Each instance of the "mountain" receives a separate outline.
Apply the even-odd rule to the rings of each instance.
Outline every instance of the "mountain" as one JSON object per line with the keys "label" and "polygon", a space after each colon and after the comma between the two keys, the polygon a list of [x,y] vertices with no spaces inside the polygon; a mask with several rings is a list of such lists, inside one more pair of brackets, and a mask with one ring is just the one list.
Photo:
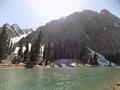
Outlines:
{"label": "mountain", "polygon": [[[50,41],[50,47],[54,49],[51,50],[57,51],[56,52],[58,56],[53,59],[70,58],[74,58],[86,62],[85,60],[87,60],[88,56],[88,54],[86,48],[88,47],[97,52],[103,55],[109,60],[118,64],[118,63],[120,64],[120,41],[120,18],[114,15],[107,10],[105,9],[104,9],[99,12],[100,13],[90,10],[85,10],[81,12],[76,12],[66,17],[62,18],[61,18],[58,20],[54,20],[41,27],[37,28],[37,30],[26,37],[27,38],[21,39],[20,44],[21,40],[23,42],[29,41],[30,42],[34,42],[34,40],[38,34],[39,31],[41,30],[43,33],[43,44],[48,45]],[[61,55],[64,53],[65,53],[65,55]],[[56,54],[54,55],[55,57],[56,55]]]}
{"label": "mountain", "polygon": [[9,36],[11,39],[12,43],[16,43],[21,39],[25,37],[33,31],[32,27],[30,30],[29,28],[25,29],[21,29],[17,24],[13,24],[11,25],[7,23],[6,23],[1,27],[0,28],[0,33],[1,33],[3,28],[6,28],[7,32],[8,32]]}
{"label": "mountain", "polygon": [[1,32],[4,27],[7,29],[7,30],[9,34],[9,35],[11,38],[19,36],[24,34],[24,33],[20,28],[19,26],[15,24],[11,25],[7,23],[5,24],[0,28],[2,30],[0,30]]}
{"label": "mountain", "polygon": [[11,25],[7,23],[6,23],[1,27],[0,28],[0,33],[4,27],[7,29],[8,33],[11,38],[20,37],[21,35],[28,34],[34,30],[32,29],[22,29],[16,24]]}

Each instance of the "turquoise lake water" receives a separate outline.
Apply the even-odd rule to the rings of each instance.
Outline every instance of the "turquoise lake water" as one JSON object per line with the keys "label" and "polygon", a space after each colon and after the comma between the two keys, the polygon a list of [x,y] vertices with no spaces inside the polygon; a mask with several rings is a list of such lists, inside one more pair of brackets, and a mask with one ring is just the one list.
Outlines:
{"label": "turquoise lake water", "polygon": [[91,68],[87,68],[71,69],[47,69],[43,68],[39,69],[0,69],[0,90],[105,90],[105,86],[111,85],[111,84],[115,82],[113,81],[117,78],[116,77],[120,75],[120,70],[115,68],[107,68],[95,67]]}

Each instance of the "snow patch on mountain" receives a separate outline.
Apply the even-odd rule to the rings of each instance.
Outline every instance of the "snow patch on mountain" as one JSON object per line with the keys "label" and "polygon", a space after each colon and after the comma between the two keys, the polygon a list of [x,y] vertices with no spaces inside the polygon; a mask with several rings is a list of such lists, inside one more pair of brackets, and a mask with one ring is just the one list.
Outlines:
{"label": "snow patch on mountain", "polygon": [[[14,52],[12,53],[17,54],[20,48],[21,47],[16,47]],[[26,49],[25,46],[23,46],[23,53]]]}
{"label": "snow patch on mountain", "polygon": [[43,57],[43,54],[45,45],[42,45],[40,49],[41,51],[41,57]]}
{"label": "snow patch on mountain", "polygon": [[[42,45],[40,49],[41,53],[40,54],[41,57],[43,57],[44,47],[46,46]],[[20,47],[16,47],[13,53],[16,54],[17,54],[19,49],[20,49]],[[29,46],[29,51],[31,51],[31,48],[32,44],[30,42],[28,46]],[[23,52],[27,49],[25,48],[27,47],[23,46]]]}
{"label": "snow patch on mountain", "polygon": [[31,48],[32,44],[30,42],[28,46],[29,47],[29,51],[31,51]]}
{"label": "snow patch on mountain", "polygon": [[25,34],[29,34],[34,31],[31,27],[30,30],[28,27],[27,29],[23,29],[23,30]]}
{"label": "snow patch on mountain", "polygon": [[[96,53],[97,57],[97,61],[100,66],[109,66],[110,65],[110,61],[108,60],[102,55],[98,53],[89,48],[88,49],[90,52],[91,57],[92,55],[92,59],[95,53]],[[111,62],[111,66],[117,66],[115,64]]]}
{"label": "snow patch on mountain", "polygon": [[120,28],[120,24],[116,23],[115,21],[113,25],[116,27]]}
{"label": "snow patch on mountain", "polygon": [[12,43],[17,43],[21,38],[22,40],[22,38],[27,36],[27,34],[23,34],[25,35],[21,35],[17,37],[11,38]]}
{"label": "snow patch on mountain", "polygon": [[14,52],[12,53],[17,54],[20,47],[16,47]]}

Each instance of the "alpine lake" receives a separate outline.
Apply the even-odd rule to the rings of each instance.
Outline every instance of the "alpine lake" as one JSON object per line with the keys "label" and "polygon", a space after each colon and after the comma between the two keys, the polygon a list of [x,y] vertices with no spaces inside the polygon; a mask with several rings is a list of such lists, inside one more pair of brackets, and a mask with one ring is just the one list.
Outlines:
{"label": "alpine lake", "polygon": [[110,89],[106,89],[115,83],[119,81],[120,81],[120,69],[108,67],[81,67],[79,68],[64,68],[60,69],[52,68],[47,68],[29,69],[0,69],[0,90],[108,90]]}

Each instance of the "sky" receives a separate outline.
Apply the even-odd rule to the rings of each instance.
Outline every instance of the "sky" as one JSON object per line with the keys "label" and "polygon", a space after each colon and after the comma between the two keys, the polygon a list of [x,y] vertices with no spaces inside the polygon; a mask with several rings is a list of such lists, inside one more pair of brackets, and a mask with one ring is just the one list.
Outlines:
{"label": "sky", "polygon": [[99,10],[105,9],[109,10],[112,13],[119,17],[120,17],[120,0],[0,0],[0,26],[1,26],[5,23],[14,24],[14,23],[18,24],[21,28],[32,28],[34,29],[45,24],[50,21],[56,19],[60,19],[58,18],[64,17],[74,12],[79,12],[85,9],[93,10],[99,12],[101,11]]}

